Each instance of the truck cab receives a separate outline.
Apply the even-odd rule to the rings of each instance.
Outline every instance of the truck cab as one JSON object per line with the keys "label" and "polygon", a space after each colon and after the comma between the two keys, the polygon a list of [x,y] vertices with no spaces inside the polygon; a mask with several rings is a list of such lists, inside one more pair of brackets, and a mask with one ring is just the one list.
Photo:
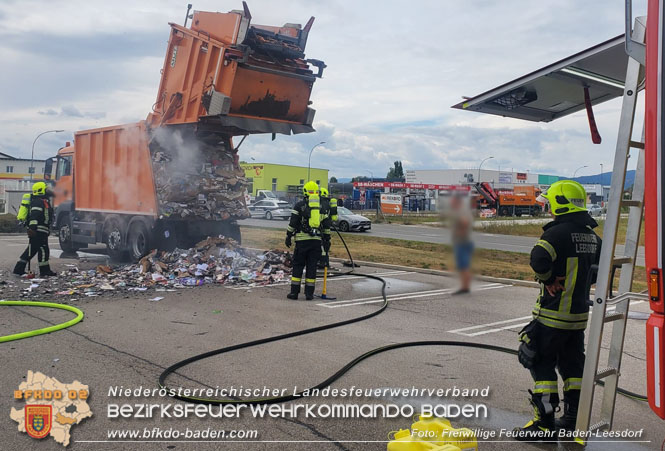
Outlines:
{"label": "truck cab", "polygon": [[[82,246],[73,247],[71,243],[71,212],[73,204],[73,180],[74,146],[68,141],[66,145],[59,150],[56,157],[52,157],[46,160],[44,171],[44,179],[49,181],[52,187],[54,193],[53,206],[55,210],[53,227],[58,231],[59,240],[61,248],[66,252],[73,252]],[[53,175],[53,168],[55,164],[55,175]]]}

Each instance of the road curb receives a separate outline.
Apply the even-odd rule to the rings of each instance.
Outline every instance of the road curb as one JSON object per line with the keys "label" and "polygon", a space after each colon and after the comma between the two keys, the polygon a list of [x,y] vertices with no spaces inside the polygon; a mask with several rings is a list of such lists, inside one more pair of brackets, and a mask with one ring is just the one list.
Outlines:
{"label": "road curb", "polygon": [[[354,262],[362,265],[386,269],[395,269],[416,272],[426,274],[452,277],[456,277],[458,273],[450,271],[429,269],[414,267],[390,264],[357,260],[354,260]],[[473,278],[483,281],[535,288],[539,288],[540,284],[534,281],[527,281],[515,279],[494,277],[481,275],[477,275]],[[349,259],[334,258],[329,259],[336,262],[344,262]]]}

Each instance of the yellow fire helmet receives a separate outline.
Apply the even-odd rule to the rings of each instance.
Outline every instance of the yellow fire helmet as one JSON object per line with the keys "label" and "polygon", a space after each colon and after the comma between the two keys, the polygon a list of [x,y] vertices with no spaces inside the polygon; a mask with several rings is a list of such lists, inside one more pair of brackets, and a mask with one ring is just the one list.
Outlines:
{"label": "yellow fire helmet", "polygon": [[327,189],[322,187],[320,189],[320,193],[322,197],[326,197],[327,198],[329,197],[329,193]]}
{"label": "yellow fire helmet", "polygon": [[45,195],[46,193],[46,184],[43,182],[37,182],[33,184],[32,189],[33,195],[39,196],[41,195]]}
{"label": "yellow fire helmet", "polygon": [[584,187],[578,182],[570,180],[562,180],[554,183],[543,193],[537,199],[538,202],[545,203],[549,203],[551,208],[552,213],[556,216],[568,214],[583,211],[587,211],[586,204],[586,193]]}
{"label": "yellow fire helmet", "polygon": [[318,194],[319,192],[319,187],[317,183],[313,181],[308,181],[303,187],[303,193],[305,197],[309,197],[311,195]]}

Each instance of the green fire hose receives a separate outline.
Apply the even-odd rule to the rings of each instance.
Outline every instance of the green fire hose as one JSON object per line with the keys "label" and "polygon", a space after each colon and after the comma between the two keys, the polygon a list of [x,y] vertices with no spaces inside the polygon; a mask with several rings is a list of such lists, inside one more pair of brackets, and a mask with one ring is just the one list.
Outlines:
{"label": "green fire hose", "polygon": [[84,316],[83,312],[78,308],[67,305],[47,302],[29,301],[0,301],[0,306],[18,306],[41,307],[53,308],[70,311],[78,316],[66,322],[43,328],[4,336],[0,336],[0,343],[8,342],[36,336],[46,334],[73,326],[81,321]]}

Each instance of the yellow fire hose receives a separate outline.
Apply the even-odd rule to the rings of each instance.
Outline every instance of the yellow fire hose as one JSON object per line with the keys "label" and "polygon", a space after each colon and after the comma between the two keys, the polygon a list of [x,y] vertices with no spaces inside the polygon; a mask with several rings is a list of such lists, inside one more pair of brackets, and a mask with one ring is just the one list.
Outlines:
{"label": "yellow fire hose", "polygon": [[54,308],[69,311],[76,314],[76,318],[70,320],[66,322],[43,328],[4,336],[0,336],[0,343],[18,340],[45,334],[70,327],[80,322],[84,316],[83,312],[78,308],[67,305],[47,302],[29,301],[0,301],[0,306],[21,306]]}

